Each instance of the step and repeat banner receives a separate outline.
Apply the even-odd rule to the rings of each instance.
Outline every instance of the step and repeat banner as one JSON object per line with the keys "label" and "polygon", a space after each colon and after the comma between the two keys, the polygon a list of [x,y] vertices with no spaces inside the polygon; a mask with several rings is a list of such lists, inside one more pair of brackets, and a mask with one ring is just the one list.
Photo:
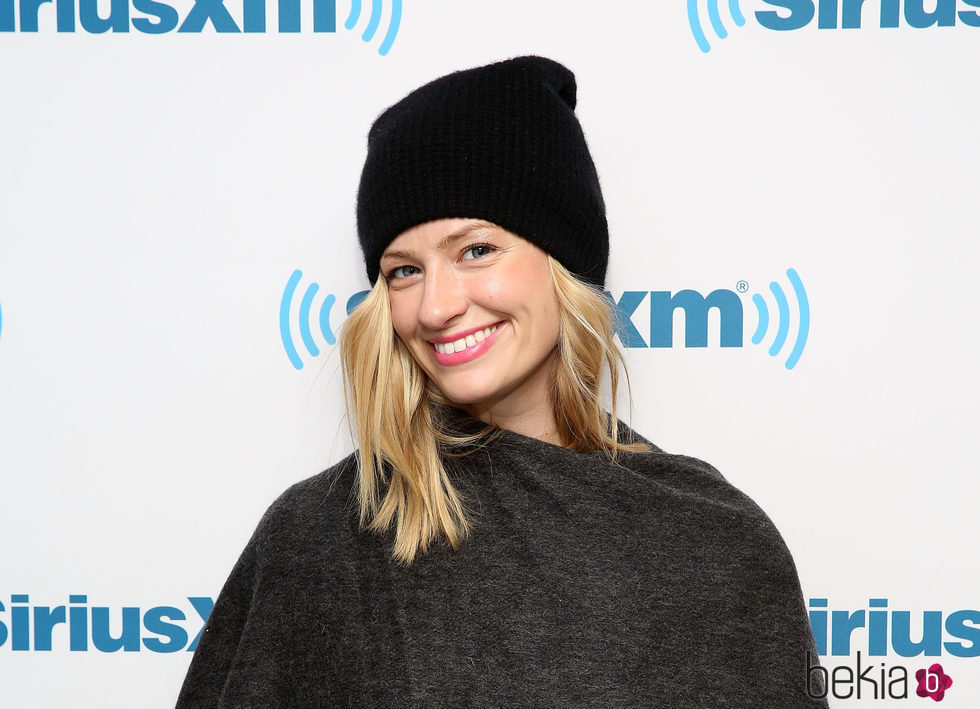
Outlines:
{"label": "step and repeat banner", "polygon": [[680,0],[618,3],[500,0],[0,0],[0,707],[171,707],[215,596],[265,508],[286,486],[331,466],[353,448],[343,411],[336,333],[367,282],[355,236],[354,201],[370,123],[381,110],[436,75],[523,54],[552,56],[577,73],[581,119],[604,187],[612,238],[608,294],[623,319],[618,331],[632,378],[632,426],[662,447],[708,460],[770,513],[797,561],[819,653],[799,680],[815,691],[826,677],[832,705],[980,707],[980,603],[977,543],[980,336],[974,322],[979,298],[980,0]]}

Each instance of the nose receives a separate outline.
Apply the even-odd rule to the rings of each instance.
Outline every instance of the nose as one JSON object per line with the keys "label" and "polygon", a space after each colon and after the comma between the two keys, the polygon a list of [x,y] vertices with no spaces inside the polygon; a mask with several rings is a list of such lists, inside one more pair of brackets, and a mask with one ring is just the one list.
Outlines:
{"label": "nose", "polygon": [[423,282],[423,293],[418,316],[420,324],[430,331],[436,332],[441,331],[468,308],[468,300],[464,286],[457,274],[452,269],[435,265],[426,270]]}

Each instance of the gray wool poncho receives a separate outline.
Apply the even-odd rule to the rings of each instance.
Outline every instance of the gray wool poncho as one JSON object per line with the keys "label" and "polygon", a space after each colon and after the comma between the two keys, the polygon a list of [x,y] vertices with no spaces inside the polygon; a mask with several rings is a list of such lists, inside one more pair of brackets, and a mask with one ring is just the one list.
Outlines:
{"label": "gray wool poncho", "polygon": [[[632,707],[785,709],[828,706],[807,696],[807,656],[817,657],[794,563],[779,533],[762,510],[705,462],[652,448],[648,453],[620,453],[614,465],[603,452],[580,453],[504,430],[482,448],[454,462],[450,475],[470,511],[474,532],[456,551],[441,541],[406,567],[391,560],[391,537],[358,530],[355,455],[288,489],[266,512],[219,595],[186,676],[176,707]],[[483,425],[454,408],[458,430],[478,431]],[[649,442],[621,424],[625,440]]]}

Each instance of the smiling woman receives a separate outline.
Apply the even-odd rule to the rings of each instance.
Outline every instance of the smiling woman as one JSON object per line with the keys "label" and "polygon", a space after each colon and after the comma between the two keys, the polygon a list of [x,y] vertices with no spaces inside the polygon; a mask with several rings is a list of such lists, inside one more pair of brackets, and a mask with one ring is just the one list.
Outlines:
{"label": "smiling woman", "polygon": [[[385,271],[394,331],[432,383],[450,401],[467,407],[476,417],[513,430],[523,429],[530,435],[557,431],[549,391],[554,380],[559,330],[559,308],[547,254],[529,242],[492,224],[476,220],[442,219],[418,225],[396,237],[380,263],[402,262],[390,252],[404,250],[413,255],[404,265]],[[448,248],[438,248],[448,232]]]}
{"label": "smiling woman", "polygon": [[[358,233],[372,290],[345,321],[338,343],[356,452],[328,470],[289,489],[270,507],[218,597],[182,688],[178,706],[401,706],[826,707],[813,680],[816,654],[794,563],[780,536],[764,512],[703,461],[666,453],[618,419],[615,401],[624,360],[613,338],[612,315],[603,291],[610,242],[598,177],[575,114],[576,86],[572,72],[550,59],[524,57],[444,76],[421,87],[381,114],[371,128],[358,196]],[[606,377],[612,394],[607,411],[600,388]]]}

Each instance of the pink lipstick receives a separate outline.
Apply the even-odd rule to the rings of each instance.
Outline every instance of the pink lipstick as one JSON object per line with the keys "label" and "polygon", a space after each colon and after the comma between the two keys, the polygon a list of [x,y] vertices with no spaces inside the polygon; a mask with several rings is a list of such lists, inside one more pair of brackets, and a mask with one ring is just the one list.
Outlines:
{"label": "pink lipstick", "polygon": [[474,339],[474,344],[470,345],[466,337],[457,337],[456,344],[462,340],[465,346],[461,351],[447,352],[439,352],[435,343],[442,345],[450,341],[448,337],[439,338],[430,343],[435,358],[438,363],[445,366],[457,365],[474,360],[484,354],[493,344],[501,332],[506,326],[506,321],[491,326],[492,331],[482,340],[475,340],[471,334],[482,330],[471,330],[468,336]]}

